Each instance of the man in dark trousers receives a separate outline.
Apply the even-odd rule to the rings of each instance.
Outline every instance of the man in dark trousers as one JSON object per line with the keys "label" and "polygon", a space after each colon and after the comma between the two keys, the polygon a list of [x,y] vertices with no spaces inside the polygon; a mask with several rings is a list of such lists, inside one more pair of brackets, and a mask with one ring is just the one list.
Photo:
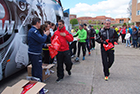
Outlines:
{"label": "man in dark trousers", "polygon": [[68,75],[71,75],[72,62],[71,61],[71,56],[69,48],[69,46],[68,42],[72,42],[73,41],[73,37],[66,29],[64,25],[64,21],[63,20],[59,20],[58,23],[58,27],[57,32],[56,30],[54,34],[51,38],[52,41],[54,37],[57,36],[58,36],[58,38],[61,44],[60,48],[59,48],[57,56],[56,55],[57,61],[57,75],[58,79],[55,81],[60,82],[61,79],[63,79],[64,75],[63,63],[65,63],[66,67],[66,71],[68,72]]}
{"label": "man in dark trousers", "polygon": [[89,56],[91,55],[90,48],[90,30],[87,29],[87,24],[84,23],[83,25],[85,30],[87,31],[87,32],[86,45],[86,46],[88,50]]}
{"label": "man in dark trousers", "polygon": [[91,48],[89,49],[94,50],[95,50],[95,36],[96,32],[93,26],[91,26],[90,33],[90,40]]}
{"label": "man in dark trousers", "polygon": [[32,76],[35,77],[40,78],[41,82],[42,80],[42,55],[41,57],[42,50],[42,46],[45,41],[46,41],[47,37],[48,34],[49,36],[49,32],[45,32],[45,30],[42,36],[38,29],[40,29],[41,23],[41,19],[39,18],[33,18],[32,22],[32,26],[28,33],[28,44],[29,48],[28,50],[29,58],[31,62],[32,66]]}
{"label": "man in dark trousers", "polygon": [[117,42],[118,36],[115,30],[111,28],[110,29],[111,22],[108,18],[105,22],[105,28],[102,28],[104,29],[100,31],[96,38],[96,41],[101,44],[101,54],[102,58],[103,68],[105,78],[104,78],[107,82],[110,74],[109,69],[112,65],[114,61],[114,48],[112,48],[106,51],[104,47],[103,48],[103,44],[108,45],[108,43],[107,44],[106,40],[110,40],[107,42],[112,43],[114,46],[114,42]]}

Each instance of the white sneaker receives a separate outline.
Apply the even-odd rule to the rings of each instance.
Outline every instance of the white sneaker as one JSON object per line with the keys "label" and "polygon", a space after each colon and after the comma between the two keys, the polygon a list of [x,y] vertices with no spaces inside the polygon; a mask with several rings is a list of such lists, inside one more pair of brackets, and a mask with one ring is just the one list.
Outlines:
{"label": "white sneaker", "polygon": [[49,71],[52,73],[54,73],[54,71],[52,70]]}
{"label": "white sneaker", "polygon": [[50,90],[44,88],[43,89],[44,93],[46,93]]}
{"label": "white sneaker", "polygon": [[72,55],[71,58],[74,58],[75,56],[76,55]]}

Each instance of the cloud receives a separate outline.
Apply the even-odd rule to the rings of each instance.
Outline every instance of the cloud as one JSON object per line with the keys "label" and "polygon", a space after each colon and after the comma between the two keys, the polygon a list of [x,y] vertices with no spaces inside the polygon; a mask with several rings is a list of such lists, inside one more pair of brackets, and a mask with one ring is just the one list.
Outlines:
{"label": "cloud", "polygon": [[[124,17],[128,17],[127,13],[127,9],[129,4],[129,0],[116,0],[118,1],[114,0],[105,0],[107,1],[102,1],[95,4],[90,5],[85,3],[79,3],[75,5],[75,7],[70,9],[71,14],[77,14],[78,18],[80,16],[97,16],[104,15],[115,18]],[[79,14],[81,15],[78,15]]]}
{"label": "cloud", "polygon": [[97,14],[90,12],[85,12],[84,15],[86,15],[90,17],[98,16],[97,15]]}

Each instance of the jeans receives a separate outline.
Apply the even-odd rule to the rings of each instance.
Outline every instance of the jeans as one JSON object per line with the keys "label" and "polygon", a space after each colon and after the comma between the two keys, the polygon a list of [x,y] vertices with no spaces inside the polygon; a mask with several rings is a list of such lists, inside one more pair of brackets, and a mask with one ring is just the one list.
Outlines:
{"label": "jeans", "polygon": [[137,39],[133,39],[133,47],[137,47]]}
{"label": "jeans", "polygon": [[39,55],[37,55],[29,54],[29,58],[31,62],[32,66],[32,76],[35,77],[40,78],[41,82],[42,80],[42,58],[41,54]]}
{"label": "jeans", "polygon": [[129,43],[129,46],[131,46],[130,41],[128,38],[126,41],[126,47],[127,47]]}

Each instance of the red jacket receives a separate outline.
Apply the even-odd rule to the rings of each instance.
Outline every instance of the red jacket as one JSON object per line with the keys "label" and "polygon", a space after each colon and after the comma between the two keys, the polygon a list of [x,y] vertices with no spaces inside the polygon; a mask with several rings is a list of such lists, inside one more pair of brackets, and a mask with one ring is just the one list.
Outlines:
{"label": "red jacket", "polygon": [[[73,40],[73,36],[65,29],[65,25],[60,31],[58,27],[57,32],[56,30],[54,34],[51,38],[52,41],[55,35],[57,35],[59,40],[61,44],[61,45],[58,51],[65,51],[69,50],[69,46],[68,42],[72,42]],[[59,34],[62,33],[66,33],[66,36],[64,37]]]}
{"label": "red jacket", "polygon": [[126,29],[124,28],[123,27],[122,34],[126,34]]}

